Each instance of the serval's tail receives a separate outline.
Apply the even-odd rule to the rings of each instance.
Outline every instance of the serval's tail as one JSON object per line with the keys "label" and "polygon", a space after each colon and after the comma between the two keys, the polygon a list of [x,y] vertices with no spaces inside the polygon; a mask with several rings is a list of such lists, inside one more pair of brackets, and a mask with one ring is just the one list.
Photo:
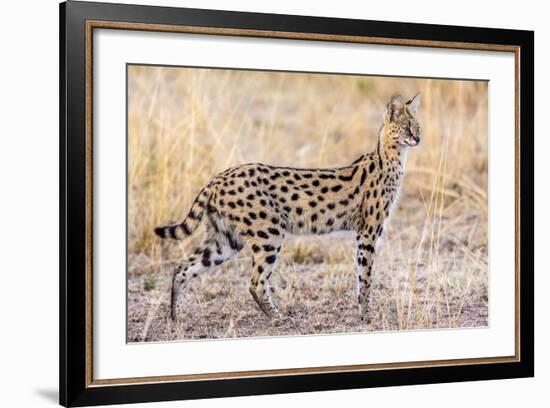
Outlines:
{"label": "serval's tail", "polygon": [[187,215],[183,221],[179,223],[165,226],[159,226],[154,229],[155,234],[161,238],[169,238],[177,240],[181,240],[192,234],[199,226],[205,211],[209,204],[212,193],[210,186],[206,185],[197,196]]}

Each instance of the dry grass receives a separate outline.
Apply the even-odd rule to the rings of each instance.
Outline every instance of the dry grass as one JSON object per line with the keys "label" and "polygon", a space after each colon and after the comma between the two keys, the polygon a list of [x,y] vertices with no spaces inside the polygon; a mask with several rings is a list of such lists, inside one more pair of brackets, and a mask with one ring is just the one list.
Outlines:
{"label": "dry grass", "polygon": [[[142,341],[322,333],[374,330],[395,330],[486,326],[488,321],[487,210],[487,84],[483,82],[255,72],[131,66],[129,70],[128,121],[128,249],[129,265],[128,298],[128,341]],[[375,263],[372,324],[360,325],[355,299],[352,239],[346,234],[286,239],[274,279],[279,308],[293,318],[279,327],[271,327],[248,293],[250,262],[247,250],[231,261],[197,278],[188,287],[187,305],[189,312],[185,321],[174,325],[168,318],[171,267],[184,254],[187,243],[162,243],[151,233],[155,226],[182,219],[199,189],[215,174],[236,163],[257,162],[298,167],[325,167],[346,165],[374,146],[385,103],[395,91],[407,96],[421,91],[423,100],[419,114],[423,135],[422,143],[410,152],[400,204],[396,208],[379,245]]]}

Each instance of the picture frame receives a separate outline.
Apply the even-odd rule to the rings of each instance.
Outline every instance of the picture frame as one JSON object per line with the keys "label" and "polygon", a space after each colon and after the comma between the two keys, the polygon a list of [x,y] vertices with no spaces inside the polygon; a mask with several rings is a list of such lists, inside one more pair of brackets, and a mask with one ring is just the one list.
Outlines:
{"label": "picture frame", "polygon": [[[529,31],[374,21],[116,4],[69,1],[60,4],[60,347],[60,405],[81,406],[315,391],[527,377],[534,376],[534,256],[534,33]],[[96,379],[94,375],[94,355],[99,347],[94,342],[94,302],[98,301],[94,288],[94,247],[97,237],[94,233],[94,168],[100,164],[94,153],[94,99],[94,33],[102,29],[132,32],[186,34],[225,38],[230,37],[329,43],[333,46],[348,44],[371,44],[384,47],[405,47],[413,51],[419,48],[430,50],[470,50],[513,54],[514,62],[514,134],[514,163],[507,164],[514,172],[515,283],[514,288],[514,354],[502,356],[335,365],[218,372],[177,375],[132,376]]]}

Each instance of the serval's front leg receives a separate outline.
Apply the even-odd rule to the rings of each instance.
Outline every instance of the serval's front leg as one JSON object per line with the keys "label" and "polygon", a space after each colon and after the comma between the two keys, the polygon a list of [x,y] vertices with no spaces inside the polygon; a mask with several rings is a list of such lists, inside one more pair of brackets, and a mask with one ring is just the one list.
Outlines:
{"label": "serval's front leg", "polygon": [[371,294],[372,276],[373,264],[375,252],[376,238],[381,231],[381,225],[374,227],[371,226],[358,232],[357,239],[356,267],[357,287],[357,292],[359,307],[359,311],[362,321],[369,323],[369,315],[371,300],[370,298]]}

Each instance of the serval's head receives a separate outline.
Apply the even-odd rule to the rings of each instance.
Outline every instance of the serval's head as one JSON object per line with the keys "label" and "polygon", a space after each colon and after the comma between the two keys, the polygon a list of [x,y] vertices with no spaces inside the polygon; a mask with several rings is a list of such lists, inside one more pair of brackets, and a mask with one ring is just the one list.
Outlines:
{"label": "serval's head", "polygon": [[389,144],[405,146],[415,146],[419,144],[420,140],[420,127],[416,117],[416,113],[420,102],[420,93],[405,103],[401,95],[393,95],[386,108],[384,115],[384,125],[382,130],[385,144]]}

